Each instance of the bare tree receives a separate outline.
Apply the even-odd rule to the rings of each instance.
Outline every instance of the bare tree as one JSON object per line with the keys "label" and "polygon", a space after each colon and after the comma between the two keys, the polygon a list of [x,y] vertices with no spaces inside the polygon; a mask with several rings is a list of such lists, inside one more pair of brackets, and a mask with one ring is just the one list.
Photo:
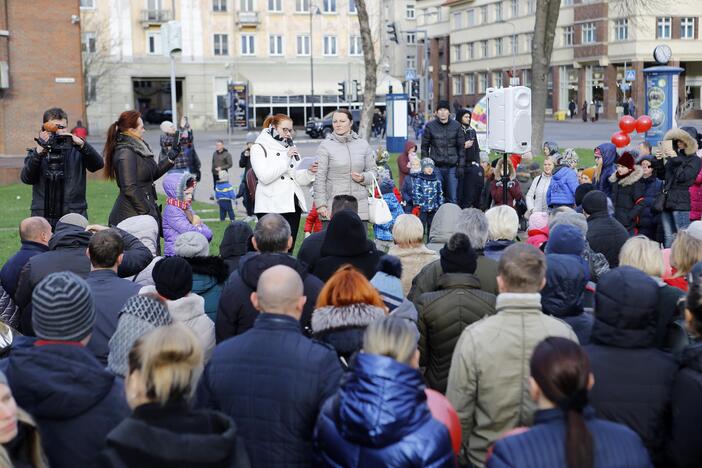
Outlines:
{"label": "bare tree", "polygon": [[366,0],[356,0],[357,11],[364,59],[365,79],[363,97],[363,105],[359,128],[359,135],[364,139],[369,140],[371,135],[371,127],[375,104],[375,96],[377,84],[377,63],[375,55],[375,50],[372,37]]}
{"label": "bare tree", "polygon": [[548,89],[547,88],[547,81],[554,41],[556,27],[560,10],[561,0],[537,0],[536,11],[540,13],[536,15],[532,46],[532,81],[531,85],[532,97],[532,149],[539,151],[542,146],[545,120],[545,115]]}
{"label": "bare tree", "polygon": [[110,26],[107,20],[99,20],[96,15],[90,15],[83,18],[81,24],[83,34],[90,33],[95,33],[90,40],[86,35],[83,40],[82,51],[84,94],[84,98],[86,107],[96,100],[93,94],[97,89],[102,78],[115,71],[119,65],[118,61],[112,60],[110,56],[113,49],[121,46],[121,42],[117,42],[110,37],[109,30]]}

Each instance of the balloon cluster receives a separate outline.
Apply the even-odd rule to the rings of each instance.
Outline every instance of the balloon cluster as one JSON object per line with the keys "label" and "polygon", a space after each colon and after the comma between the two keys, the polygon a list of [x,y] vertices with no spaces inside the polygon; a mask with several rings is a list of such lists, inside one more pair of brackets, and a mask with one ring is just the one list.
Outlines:
{"label": "balloon cluster", "polygon": [[636,119],[628,115],[622,117],[619,121],[619,126],[620,130],[611,136],[611,142],[618,148],[626,147],[631,141],[629,134],[635,130],[639,134],[644,133],[652,127],[652,120],[648,115],[643,115]]}

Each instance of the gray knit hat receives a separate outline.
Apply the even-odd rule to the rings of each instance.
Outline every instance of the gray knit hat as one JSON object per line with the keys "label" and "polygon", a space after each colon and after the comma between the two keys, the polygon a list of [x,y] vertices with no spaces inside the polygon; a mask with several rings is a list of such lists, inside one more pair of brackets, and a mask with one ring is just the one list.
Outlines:
{"label": "gray knit hat", "polygon": [[65,271],[50,274],[37,285],[32,294],[32,323],[36,336],[41,339],[64,341],[79,341],[89,335],[92,331],[95,320],[95,307],[93,298],[89,287],[84,280],[72,272]]}
{"label": "gray knit hat", "polygon": [[205,257],[209,255],[209,243],[206,237],[201,233],[194,231],[188,231],[177,236],[175,243],[175,254],[180,257],[188,258],[197,257]]}
{"label": "gray knit hat", "polygon": [[114,374],[126,376],[128,370],[128,355],[133,345],[141,336],[158,327],[168,325],[172,322],[171,316],[164,305],[151,297],[137,295],[128,299],[122,309],[120,314],[115,332],[109,341],[108,367]]}

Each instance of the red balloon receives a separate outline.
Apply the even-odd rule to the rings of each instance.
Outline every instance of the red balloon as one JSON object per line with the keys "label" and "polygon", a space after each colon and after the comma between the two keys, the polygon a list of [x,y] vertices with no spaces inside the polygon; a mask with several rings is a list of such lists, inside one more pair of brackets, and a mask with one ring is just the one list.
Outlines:
{"label": "red balloon", "polygon": [[619,127],[624,133],[628,134],[632,132],[636,129],[636,121],[631,115],[626,115],[621,118],[619,122]]}
{"label": "red balloon", "polygon": [[652,120],[649,116],[645,115],[641,115],[636,121],[636,129],[637,133],[644,133],[648,131],[652,126]]}
{"label": "red balloon", "polygon": [[462,437],[461,432],[461,425],[456,411],[446,397],[437,391],[428,388],[424,390],[427,397],[427,403],[434,419],[438,420],[446,426],[449,432],[453,449],[456,454],[460,454]]}
{"label": "red balloon", "polygon": [[621,148],[625,147],[629,144],[631,140],[628,134],[621,132],[617,132],[611,136],[611,141],[617,148]]}

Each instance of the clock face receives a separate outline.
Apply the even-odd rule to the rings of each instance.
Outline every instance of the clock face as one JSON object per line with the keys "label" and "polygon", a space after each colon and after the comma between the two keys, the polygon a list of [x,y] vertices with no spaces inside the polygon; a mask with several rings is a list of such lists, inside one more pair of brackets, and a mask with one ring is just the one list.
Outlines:
{"label": "clock face", "polygon": [[667,64],[670,60],[672,56],[672,52],[669,46],[664,44],[657,46],[654,50],[654,58],[656,62],[662,65]]}

